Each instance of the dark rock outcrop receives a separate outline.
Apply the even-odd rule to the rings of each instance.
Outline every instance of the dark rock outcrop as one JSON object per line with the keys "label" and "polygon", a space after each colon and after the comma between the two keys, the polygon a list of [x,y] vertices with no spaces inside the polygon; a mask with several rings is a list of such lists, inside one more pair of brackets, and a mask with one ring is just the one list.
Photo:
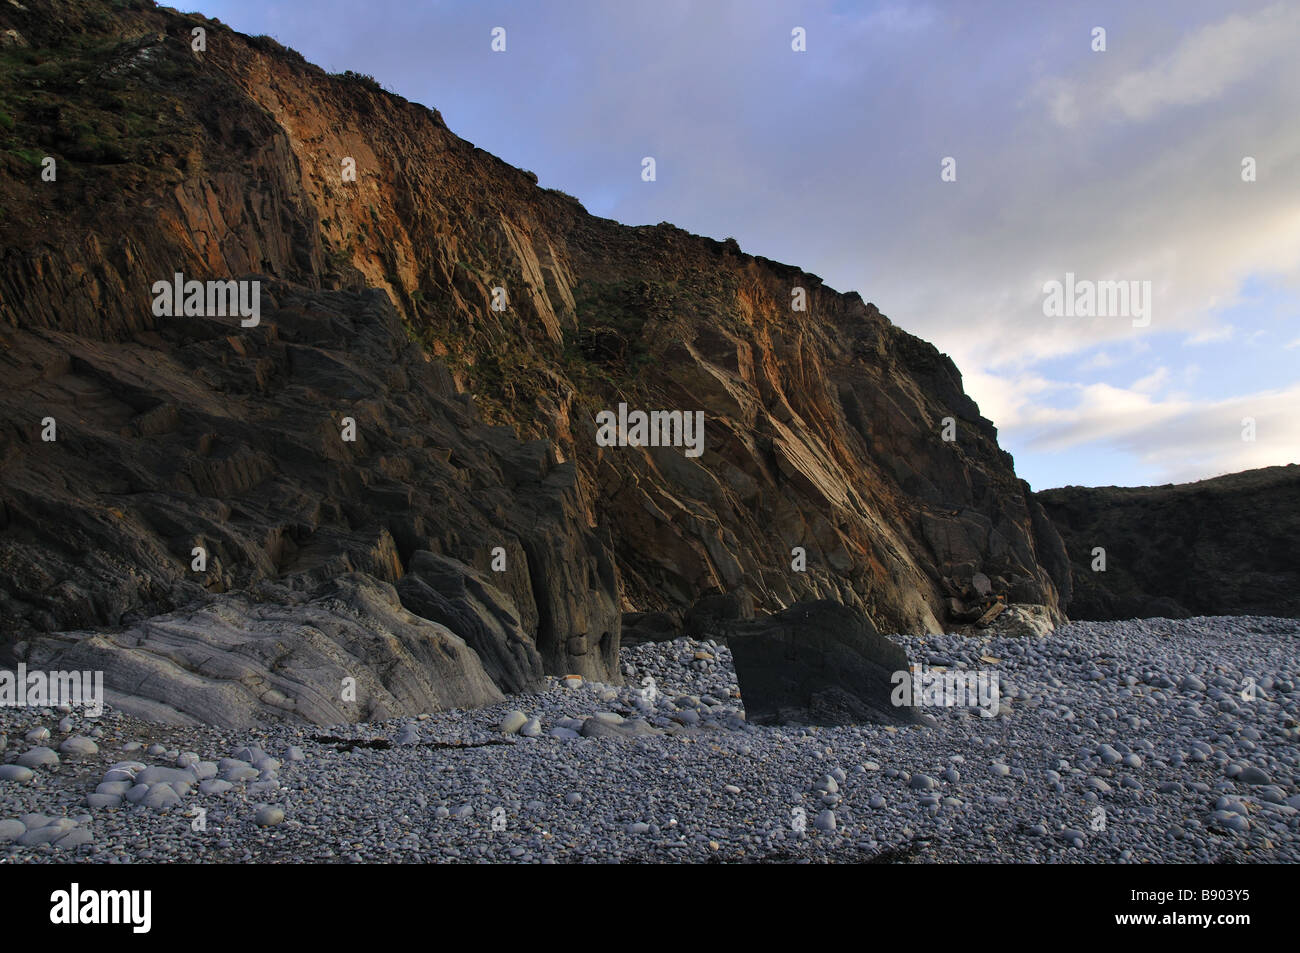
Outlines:
{"label": "dark rock outcrop", "polygon": [[665,642],[674,640],[682,636],[682,622],[681,613],[674,611],[660,611],[658,612],[632,612],[623,614],[621,624],[622,644],[626,646],[650,642]]}
{"label": "dark rock outcrop", "polygon": [[[586,525],[577,470],[557,461],[542,442],[521,443],[509,431],[482,423],[467,397],[456,393],[443,368],[408,340],[384,292],[307,292],[267,280],[260,327],[244,331],[234,318],[178,318],[136,341],[102,342],[50,331],[12,329],[2,358],[10,384],[0,394],[8,429],[0,434],[0,608],[10,641],[43,632],[132,624],[207,596],[284,578],[305,589],[355,571],[398,586],[408,604],[453,628],[475,648],[502,689],[524,690],[546,670],[617,682],[617,571],[606,547]],[[57,439],[45,443],[38,435],[42,417],[56,420]],[[343,440],[345,417],[355,422],[355,441]],[[207,564],[195,570],[194,549],[201,549]]]}
{"label": "dark rock outcrop", "polygon": [[[1294,464],[1239,473],[1193,483],[1152,487],[1064,487],[1035,494],[1066,542],[1073,571],[1073,593],[1066,609],[1072,618],[1089,620],[1243,614],[1300,617],[1300,466]],[[1093,571],[1093,549],[1105,550],[1105,572]]]}
{"label": "dark rock outcrop", "polygon": [[404,607],[417,615],[443,625],[460,637],[476,652],[493,681],[505,691],[518,693],[536,689],[544,674],[541,655],[523,628],[513,600],[494,586],[485,575],[457,560],[420,550],[412,558],[408,574],[397,583],[397,591]]}
{"label": "dark rock outcrop", "polygon": [[908,673],[909,661],[902,648],[879,634],[859,609],[826,600],[799,603],[773,616],[727,626],[727,641],[733,657],[748,722],[758,724],[791,723],[832,725],[864,722],[906,724],[920,721],[916,708],[892,704],[895,673]]}
{"label": "dark rock outcrop", "polygon": [[682,624],[682,634],[695,639],[707,639],[730,630],[734,624],[755,619],[755,609],[752,597],[746,590],[724,593],[709,593],[702,596],[685,612]]}

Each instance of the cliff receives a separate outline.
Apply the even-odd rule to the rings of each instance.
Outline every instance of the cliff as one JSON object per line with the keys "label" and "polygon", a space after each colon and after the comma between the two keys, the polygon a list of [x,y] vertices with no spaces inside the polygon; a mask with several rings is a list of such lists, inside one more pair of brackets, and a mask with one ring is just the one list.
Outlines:
{"label": "cliff", "polygon": [[[1199,615],[1260,615],[1300,617],[1300,464],[1247,471],[1192,483],[1149,487],[1064,487],[1035,494],[1065,539],[1073,570],[1073,593],[1066,608],[1071,618],[1097,620],[1154,617],[1181,618]],[[1105,571],[1093,569],[1095,547],[1105,550]]]}
{"label": "cliff", "polygon": [[[1064,547],[945,355],[894,325],[856,293],[836,293],[814,275],[669,226],[628,227],[589,215],[578,202],[454,135],[437,114],[355,75],[329,75],[271,39],[245,37],[212,20],[135,2],[32,0],[1,6],[0,159],[8,168],[0,188],[0,569],[3,641],[25,641],[42,632],[131,625],[213,595],[275,582],[306,590],[352,571],[400,588],[418,553],[443,555],[501,590],[514,611],[518,658],[491,674],[522,685],[544,670],[616,679],[620,612],[683,611],[709,592],[739,593],[769,613],[803,599],[828,598],[861,608],[880,631],[936,631],[971,618],[989,598],[1045,605],[1057,619],[1070,582]],[[261,323],[243,328],[237,318],[155,315],[153,287],[174,276],[263,281]],[[704,412],[705,450],[598,446],[595,415],[619,407]],[[190,568],[199,540],[211,554],[206,573]],[[56,159],[57,180],[42,180],[44,156]],[[57,441],[42,440],[44,418],[57,420]],[[791,569],[796,546],[806,551],[806,571]],[[341,440],[345,416],[356,423],[356,440]],[[206,30],[206,50],[192,49],[193,29]],[[505,310],[493,310],[496,287],[507,289]]]}

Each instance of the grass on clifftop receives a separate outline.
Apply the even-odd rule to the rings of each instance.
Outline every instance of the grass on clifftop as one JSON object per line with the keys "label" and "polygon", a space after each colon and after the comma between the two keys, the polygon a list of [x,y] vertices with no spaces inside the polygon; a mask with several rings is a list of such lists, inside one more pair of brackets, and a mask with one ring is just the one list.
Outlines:
{"label": "grass on clifftop", "polygon": [[49,45],[13,46],[0,50],[0,152],[18,175],[38,171],[46,154],[57,159],[59,176],[75,173],[75,166],[139,163],[153,167],[164,166],[185,150],[181,101],[169,91],[193,76],[194,70],[172,39],[158,41],[157,34],[143,33],[125,38],[113,32],[117,26],[107,15],[97,17],[94,7],[87,15],[89,26],[104,30],[66,31]]}

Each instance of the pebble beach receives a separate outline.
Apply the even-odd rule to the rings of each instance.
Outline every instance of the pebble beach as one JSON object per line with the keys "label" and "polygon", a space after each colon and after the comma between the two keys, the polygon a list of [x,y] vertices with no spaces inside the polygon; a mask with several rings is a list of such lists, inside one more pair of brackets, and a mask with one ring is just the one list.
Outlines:
{"label": "pebble beach", "polygon": [[98,719],[56,709],[0,708],[0,862],[522,862],[526,863],[637,862],[1081,862],[1090,863],[1297,862],[1300,852],[1300,620],[1223,617],[1068,624],[1042,638],[997,635],[893,636],[913,663],[940,670],[996,672],[1002,697],[995,718],[970,707],[931,707],[924,725],[765,726],[748,724],[726,644],[682,639],[623,648],[623,686],[552,677],[542,691],[473,711],[446,711],[387,722],[329,727],[278,725],[239,732],[200,726],[156,726],[108,708]]}

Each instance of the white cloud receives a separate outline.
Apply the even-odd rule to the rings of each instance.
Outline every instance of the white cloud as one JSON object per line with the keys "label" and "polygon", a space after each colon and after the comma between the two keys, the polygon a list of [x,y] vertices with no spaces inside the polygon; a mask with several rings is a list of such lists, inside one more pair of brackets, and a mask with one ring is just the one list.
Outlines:
{"label": "white cloud", "polygon": [[[1089,446],[1127,453],[1153,474],[1152,482],[1182,482],[1203,478],[1208,475],[1300,461],[1300,417],[1295,411],[1300,405],[1300,385],[1216,401],[1179,399],[1155,401],[1145,394],[1101,384],[1080,388],[1078,404],[1068,409],[1047,413],[1049,427],[1027,437],[1024,444],[1040,451],[1060,452]],[[1244,418],[1254,418],[1255,441],[1242,440]]]}
{"label": "white cloud", "polygon": [[1182,39],[1170,52],[1155,43],[1148,49],[1150,64],[1117,76],[1107,67],[1112,59],[1127,52],[1140,55],[1143,50],[1134,48],[1137,41],[1129,33],[1127,46],[1116,46],[1113,40],[1110,52],[1093,55],[1092,68],[1080,79],[1070,79],[1055,75],[1045,76],[1032,88],[1031,99],[1040,102],[1055,124],[1069,129],[1103,118],[1125,118],[1138,121],[1149,120],[1165,109],[1191,106],[1220,100],[1236,87],[1259,75],[1261,70],[1280,57],[1293,55],[1295,35],[1300,28],[1300,8],[1279,3],[1247,14],[1234,14],[1199,28]]}
{"label": "white cloud", "polygon": [[1234,15],[1194,32],[1173,52],[1151,67],[1126,74],[1116,81],[1109,94],[1108,103],[1132,119],[1147,119],[1164,107],[1193,105],[1221,98],[1227,89],[1256,74],[1262,64],[1282,54],[1293,52],[1291,41],[1300,20],[1300,9],[1277,4],[1250,16]]}
{"label": "white cloud", "polygon": [[1160,389],[1168,382],[1170,375],[1167,367],[1161,366],[1151,373],[1141,378],[1132,385],[1132,390],[1142,393],[1149,394],[1153,393]]}
{"label": "white cloud", "polygon": [[1078,123],[1081,114],[1075,89],[1071,84],[1057,78],[1044,81],[1037,93],[1046,103],[1049,114],[1058,125],[1065,127],[1073,127]]}
{"label": "white cloud", "polygon": [[963,383],[967,392],[978,404],[981,414],[991,420],[1000,428],[1024,427],[1038,422],[1051,412],[1045,401],[1058,391],[1068,390],[1070,386],[1033,373],[1013,375],[992,374],[976,370],[963,373]]}
{"label": "white cloud", "polygon": [[1233,325],[1228,324],[1204,329],[1193,333],[1183,340],[1184,345],[1193,346],[1229,340],[1233,337],[1236,329]]}

